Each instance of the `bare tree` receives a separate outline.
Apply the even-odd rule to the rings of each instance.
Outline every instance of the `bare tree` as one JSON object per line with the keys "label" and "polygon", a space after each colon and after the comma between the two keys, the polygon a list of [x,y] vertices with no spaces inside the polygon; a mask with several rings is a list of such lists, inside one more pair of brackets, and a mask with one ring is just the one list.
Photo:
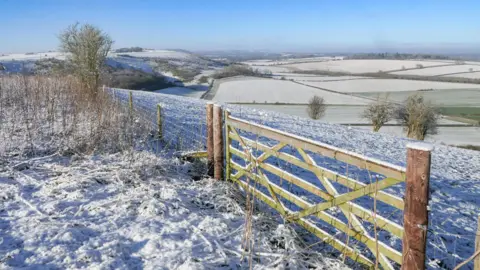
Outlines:
{"label": "bare tree", "polygon": [[393,106],[388,100],[388,95],[382,98],[378,95],[377,100],[369,104],[362,113],[361,117],[370,121],[373,127],[373,131],[378,132],[381,127],[386,123],[392,119],[393,115]]}
{"label": "bare tree", "polygon": [[419,140],[424,140],[425,136],[429,134],[437,134],[437,127],[438,115],[435,108],[429,101],[425,101],[423,96],[419,94],[415,94],[408,97],[401,106],[396,109],[395,116],[398,122],[405,126],[403,127],[407,133],[407,137]]}
{"label": "bare tree", "polygon": [[315,95],[309,100],[309,101],[307,109],[307,114],[308,112],[309,117],[315,120],[319,119],[324,116],[326,108],[326,106],[322,97]]}
{"label": "bare tree", "polygon": [[107,55],[111,49],[113,42],[109,35],[93,25],[88,24],[80,25],[78,22],[66,28],[59,36],[61,50],[68,53],[68,61],[76,75],[80,80],[86,89],[95,95],[99,86],[101,71],[105,64]]}

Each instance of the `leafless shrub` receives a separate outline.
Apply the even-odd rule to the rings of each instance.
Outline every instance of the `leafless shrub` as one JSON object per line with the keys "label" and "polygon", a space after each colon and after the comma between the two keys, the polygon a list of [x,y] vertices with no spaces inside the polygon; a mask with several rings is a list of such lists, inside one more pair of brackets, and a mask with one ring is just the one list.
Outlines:
{"label": "leafless shrub", "polygon": [[319,119],[324,116],[326,108],[326,106],[322,97],[315,95],[309,100],[309,101],[307,109],[307,114],[308,112],[309,117],[315,120]]}
{"label": "leafless shrub", "polygon": [[103,32],[98,28],[92,25],[88,24],[81,25],[77,23],[70,26],[59,35],[60,45],[61,50],[68,53],[68,61],[76,75],[79,79],[85,89],[92,93],[96,94],[99,86],[101,71],[105,64],[106,57],[112,46],[113,42],[109,35]]}
{"label": "leafless shrub", "polygon": [[393,115],[393,106],[388,100],[388,96],[382,98],[378,96],[376,101],[368,105],[362,113],[362,118],[369,120],[373,127],[373,131],[378,132],[381,127],[386,123],[392,119]]}
{"label": "leafless shrub", "polygon": [[420,69],[424,68],[423,64],[416,64],[416,68]]}
{"label": "leafless shrub", "polygon": [[415,94],[408,97],[401,106],[398,107],[395,112],[395,117],[399,123],[403,125],[408,137],[419,140],[424,140],[425,136],[429,134],[437,134],[437,127],[438,115],[435,108],[429,101],[425,101],[423,96],[419,94]]}
{"label": "leafless shrub", "polygon": [[208,83],[208,77],[206,76],[201,76],[198,81],[200,83]]}

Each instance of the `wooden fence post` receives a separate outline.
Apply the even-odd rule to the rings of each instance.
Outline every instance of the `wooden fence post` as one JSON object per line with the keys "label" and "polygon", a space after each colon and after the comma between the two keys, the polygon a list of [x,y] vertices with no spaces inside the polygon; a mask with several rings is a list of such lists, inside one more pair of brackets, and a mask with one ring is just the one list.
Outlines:
{"label": "wooden fence post", "polygon": [[[478,217],[477,229],[476,233],[475,248],[475,252],[476,252],[480,251],[480,214]],[[477,256],[474,261],[474,270],[480,270],[480,255],[477,255]]]}
{"label": "wooden fence post", "polygon": [[225,139],[224,137],[225,143],[225,169],[225,180],[229,180],[230,174],[230,154],[229,149],[230,145],[229,130],[227,123],[227,120],[230,116],[230,111],[226,109],[224,111],[224,128],[225,134],[224,132]]}
{"label": "wooden fence post", "polygon": [[403,246],[402,269],[407,270],[413,269],[420,270],[425,269],[427,232],[428,222],[429,183],[430,175],[431,152],[434,148],[430,145],[425,143],[412,143],[407,146],[406,188],[405,190],[404,209],[404,227]]}
{"label": "wooden fence post", "polygon": [[158,134],[157,134],[159,139],[162,139],[163,137],[162,122],[161,109],[161,105],[159,104],[157,104],[157,122]]}
{"label": "wooden fence post", "polygon": [[214,148],[213,146],[214,152],[214,178],[220,181],[223,177],[223,171],[224,151],[223,147],[224,145],[223,136],[222,121],[223,115],[221,106],[216,103],[213,107],[213,142]]}
{"label": "wooden fence post", "polygon": [[131,91],[129,93],[129,105],[130,111],[133,115],[133,95]]}
{"label": "wooden fence post", "polygon": [[207,134],[207,159],[208,175],[212,177],[214,176],[214,150],[213,129],[213,104],[212,102],[208,102],[206,106],[206,112]]}

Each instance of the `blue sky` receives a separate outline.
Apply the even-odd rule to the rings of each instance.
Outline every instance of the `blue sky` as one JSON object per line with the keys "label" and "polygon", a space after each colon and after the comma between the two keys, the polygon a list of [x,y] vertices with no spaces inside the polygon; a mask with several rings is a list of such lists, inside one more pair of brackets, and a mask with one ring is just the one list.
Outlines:
{"label": "blue sky", "polygon": [[139,0],[133,1],[113,0],[0,0],[0,53],[54,50],[58,47],[57,35],[63,28],[75,22],[94,24],[110,34],[115,41],[115,47],[138,46],[153,48],[175,48],[191,50],[209,50],[232,49],[281,51],[359,51],[394,50],[403,51],[419,49],[438,50],[460,49],[480,51],[480,1],[428,0],[385,0],[381,1],[301,0],[257,0],[217,1],[181,0],[159,1]]}

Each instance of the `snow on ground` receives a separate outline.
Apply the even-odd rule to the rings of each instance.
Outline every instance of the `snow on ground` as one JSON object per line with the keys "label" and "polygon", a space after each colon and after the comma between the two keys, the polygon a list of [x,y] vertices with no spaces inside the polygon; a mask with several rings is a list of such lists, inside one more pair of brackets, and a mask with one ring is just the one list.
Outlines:
{"label": "snow on ground", "polygon": [[[451,65],[453,66],[431,67],[419,69],[408,70],[402,71],[392,72],[392,74],[405,75],[410,75],[431,76],[437,76],[446,74],[457,73],[466,72],[464,73],[475,71],[480,71],[480,65]],[[457,74],[460,76],[463,74]]]}
{"label": "snow on ground", "polygon": [[142,52],[137,52],[115,53],[111,53],[108,55],[115,56],[122,55],[126,55],[134,57],[147,57],[156,58],[177,59],[185,59],[190,58],[193,56],[189,53],[169,50],[146,50]]}
{"label": "snow on ground", "polygon": [[[327,123],[342,124],[371,124],[368,120],[361,117],[362,113],[366,106],[354,106],[344,105],[330,105],[326,107],[325,115],[318,121]],[[309,118],[307,111],[308,105],[287,105],[265,104],[249,104],[244,106],[259,109],[261,109],[278,112],[286,114]],[[467,124],[445,119],[439,119],[439,124],[469,125]],[[392,124],[396,124],[396,120],[392,120],[387,123]]]}
{"label": "snow on ground", "polygon": [[111,66],[114,67],[120,67],[126,69],[134,69],[144,71],[144,72],[153,74],[154,72],[153,68],[148,63],[143,60],[138,58],[126,57],[111,57],[106,59],[106,63]]}
{"label": "snow on ground", "polygon": [[38,60],[51,58],[55,58],[61,60],[65,60],[65,53],[59,52],[41,52],[39,53],[35,53],[29,54],[31,53],[17,54],[0,54],[0,62],[4,61],[8,61],[23,60],[21,61],[30,60]]}
{"label": "snow on ground", "polygon": [[465,78],[476,79],[480,79],[480,71],[475,72],[469,73],[451,74],[443,75],[443,77],[456,77]]}
{"label": "snow on ground", "polygon": [[306,104],[311,97],[315,95],[321,95],[325,100],[326,104],[339,104],[360,105],[367,104],[369,100],[357,97],[335,93],[297,84],[293,82],[280,80],[245,77],[227,80],[220,82],[218,90],[213,100],[223,102],[252,103],[273,103],[277,102],[282,103],[297,103]]}
{"label": "snow on ground", "polygon": [[343,72],[359,73],[372,72],[377,72],[381,71],[385,72],[391,70],[401,70],[403,67],[408,68],[416,68],[416,64],[420,64],[426,67],[431,66],[444,65],[445,63],[430,61],[424,61],[420,60],[416,61],[392,60],[369,60],[352,60],[330,61],[325,62],[305,63],[288,65],[286,66],[294,69],[303,70],[323,70]]}
{"label": "snow on ground", "polygon": [[[230,269],[248,268],[248,256],[243,257],[242,243],[245,218],[240,194],[228,183],[210,180],[192,181],[185,172],[191,168],[169,159],[164,159],[148,153],[137,153],[133,155],[122,154],[87,156],[50,156],[24,161],[16,170],[11,167],[2,167],[0,174],[0,240],[0,269],[32,268],[69,269]],[[255,248],[254,269],[274,267],[285,265],[296,268],[305,268],[310,265],[325,269],[347,269],[336,260],[321,257],[319,252],[307,260],[299,253],[301,249],[288,225],[281,224],[267,213],[254,212],[254,228],[271,228],[266,230],[254,230]]]}
{"label": "snow on ground", "polygon": [[333,81],[327,82],[317,82],[307,81],[302,83],[313,86],[346,93],[369,92],[389,92],[406,91],[429,90],[456,89],[460,90],[463,89],[472,89],[476,90],[480,89],[480,85],[476,84],[455,83],[441,82],[410,80],[382,79],[364,79],[360,80]]}
{"label": "snow on ground", "polygon": [[273,73],[284,73],[293,71],[290,68],[282,66],[252,66],[252,68],[257,69],[264,72],[265,71],[270,71]]}
{"label": "snow on ground", "polygon": [[[480,191],[480,151],[465,150],[436,143],[432,155],[430,190],[431,195],[430,208],[430,220],[427,253],[429,260],[429,268],[436,268],[451,269],[462,260],[470,256],[474,251],[474,243],[478,211],[480,207],[480,201],[478,195]],[[405,166],[406,154],[406,145],[414,140],[402,138],[387,134],[382,134],[356,128],[324,123],[307,119],[259,109],[254,109],[236,105],[225,105],[231,110],[232,116],[238,117],[284,131],[370,157],[401,166]],[[169,114],[198,117],[198,121],[204,121],[204,115],[198,115],[197,110],[204,111],[206,101],[137,91],[135,95],[136,102],[141,102],[147,107],[155,107],[157,102],[169,107]],[[403,220],[401,215],[392,213],[391,209],[379,204],[377,210],[381,213],[390,215],[390,219],[402,224]],[[404,196],[404,187],[400,185],[389,188],[390,192],[400,197]],[[127,100],[129,92],[124,92],[122,99]],[[304,174],[305,180],[311,177]],[[393,242],[398,245],[398,239]],[[333,170],[339,170],[336,166]],[[310,179],[313,183],[315,179]]]}
{"label": "snow on ground", "polygon": [[384,95],[388,93],[389,100],[397,102],[403,102],[407,97],[411,95],[420,93],[425,99],[430,101],[438,106],[455,106],[480,107],[480,89],[475,90],[449,89],[447,90],[423,91],[399,91],[380,93],[382,92],[360,92],[356,94],[359,95],[371,98],[376,98],[380,94]]}
{"label": "snow on ground", "polygon": [[371,77],[355,76],[322,76],[310,74],[309,74],[284,73],[286,74],[273,74],[273,76],[271,77],[278,79],[282,79],[282,77],[287,80],[293,80],[302,82],[305,81],[319,82],[326,81],[336,81],[349,80],[364,79],[368,79]]}
{"label": "snow on ground", "polygon": [[171,88],[167,88],[155,91],[153,92],[164,94],[174,95],[181,96],[191,97],[195,98],[199,98],[205,93],[208,88],[209,87],[207,87],[203,89],[196,89],[184,87],[169,87]]}
{"label": "snow on ground", "polygon": [[285,59],[279,60],[252,60],[243,62],[244,64],[256,66],[271,65],[276,65],[291,64],[295,63],[312,62],[330,61],[336,59],[342,59],[328,56],[320,56],[318,57],[298,58]]}

